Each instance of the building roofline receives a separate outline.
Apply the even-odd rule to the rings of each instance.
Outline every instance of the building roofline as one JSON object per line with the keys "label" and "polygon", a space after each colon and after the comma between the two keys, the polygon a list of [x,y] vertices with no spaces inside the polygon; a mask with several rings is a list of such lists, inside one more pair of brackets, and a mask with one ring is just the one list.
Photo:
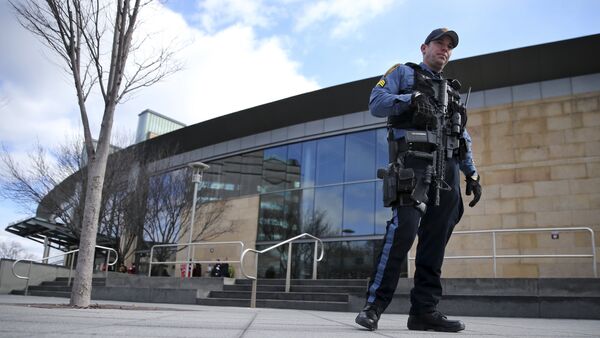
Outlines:
{"label": "building roofline", "polygon": [[[160,153],[173,155],[229,140],[315,120],[330,118],[350,113],[368,110],[368,100],[371,89],[381,76],[373,77],[342,84],[290,97],[243,110],[202,122],[150,139],[140,144],[152,154],[160,148]],[[451,61],[445,68],[445,76],[451,78],[456,77],[462,82],[464,92],[471,86],[472,91],[477,91],[595,73],[600,73],[600,62],[590,62],[590,55],[600,55],[600,34],[536,45],[482,55]]]}
{"label": "building roofline", "polygon": [[576,38],[541,44],[481,55],[459,59],[449,62],[444,71],[446,77],[459,79],[463,85],[463,92],[467,90],[470,85],[473,91],[478,91],[544,81],[590,74],[600,73],[600,63],[592,61],[591,56],[600,54],[600,33]]}

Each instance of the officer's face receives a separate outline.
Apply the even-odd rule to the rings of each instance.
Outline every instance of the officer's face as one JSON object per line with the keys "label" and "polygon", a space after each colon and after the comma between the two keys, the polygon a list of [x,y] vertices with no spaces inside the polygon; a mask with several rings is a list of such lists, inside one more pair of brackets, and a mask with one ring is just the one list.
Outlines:
{"label": "officer's face", "polygon": [[421,51],[423,55],[423,62],[429,67],[433,70],[437,72],[441,71],[448,62],[452,53],[453,47],[451,37],[445,36],[441,39],[432,41],[428,44],[421,44]]}

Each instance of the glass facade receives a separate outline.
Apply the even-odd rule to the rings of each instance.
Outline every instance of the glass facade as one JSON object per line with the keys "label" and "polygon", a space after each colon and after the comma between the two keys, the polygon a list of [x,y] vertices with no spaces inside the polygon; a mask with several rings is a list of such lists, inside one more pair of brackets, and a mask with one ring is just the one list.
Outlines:
{"label": "glass facade", "polygon": [[376,177],[376,168],[387,165],[387,147],[385,129],[377,129],[330,137],[272,148],[264,150],[262,184],[260,188],[260,203],[258,241],[278,241],[307,231],[323,238],[361,236],[382,234],[385,228],[378,223],[384,223],[390,210],[383,208],[382,204],[376,196],[381,196],[382,183]]}
{"label": "glass facade", "polygon": [[[326,241],[325,246],[325,254],[323,260],[319,262],[317,274],[319,279],[364,279],[370,277],[373,267],[376,263],[377,256],[383,243],[381,239],[373,240],[356,240]],[[285,278],[286,274],[288,249],[286,245],[272,250],[260,256],[257,274],[259,278]],[[312,279],[314,248],[314,243],[302,243],[293,245],[292,255],[291,276],[297,279]],[[406,261],[402,263],[400,277],[407,277]],[[256,250],[262,250],[270,246],[258,244]]]}
{"label": "glass facade", "polygon": [[[376,169],[387,165],[387,155],[386,129],[382,128],[334,136],[275,147],[211,162],[210,168],[204,175],[204,186],[212,191],[213,198],[223,198],[260,194],[258,224],[257,247],[265,247],[279,241],[307,232],[323,239],[327,239],[325,261],[320,263],[319,278],[366,278],[372,267],[378,240],[365,241],[364,236],[379,236],[384,234],[386,222],[391,216],[390,210],[383,207],[381,199],[382,193],[382,181],[376,178]],[[272,252],[269,256],[262,255],[259,264],[259,277],[279,277],[285,273],[287,246],[280,252]],[[314,248],[312,244],[299,244],[294,247],[293,273],[296,278],[304,278],[312,274],[312,256]]]}

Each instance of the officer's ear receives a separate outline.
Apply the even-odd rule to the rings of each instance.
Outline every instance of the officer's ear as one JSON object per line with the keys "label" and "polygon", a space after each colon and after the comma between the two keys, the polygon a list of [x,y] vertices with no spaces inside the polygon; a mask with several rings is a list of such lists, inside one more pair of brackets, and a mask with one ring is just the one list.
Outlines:
{"label": "officer's ear", "polygon": [[425,44],[422,44],[420,48],[422,55],[424,55],[427,47],[429,46]]}

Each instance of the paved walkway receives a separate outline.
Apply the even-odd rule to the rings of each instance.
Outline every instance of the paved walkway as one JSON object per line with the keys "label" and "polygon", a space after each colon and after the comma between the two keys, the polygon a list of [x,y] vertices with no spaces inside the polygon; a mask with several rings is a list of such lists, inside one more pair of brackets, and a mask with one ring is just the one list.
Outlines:
{"label": "paved walkway", "polygon": [[[423,337],[457,335],[449,333],[423,332],[408,331],[406,327],[407,315],[384,314],[379,324],[379,330],[372,332],[362,329],[354,323],[355,313],[270,309],[262,309],[120,302],[110,301],[92,301],[102,307],[94,309],[76,309],[59,307],[55,304],[68,304],[68,299],[30,296],[0,295],[0,337],[86,337],[90,336],[111,337],[243,337],[303,337]],[[467,327],[460,335],[479,337],[483,336],[540,337],[600,337],[600,320],[534,319],[513,318],[461,317]]]}

